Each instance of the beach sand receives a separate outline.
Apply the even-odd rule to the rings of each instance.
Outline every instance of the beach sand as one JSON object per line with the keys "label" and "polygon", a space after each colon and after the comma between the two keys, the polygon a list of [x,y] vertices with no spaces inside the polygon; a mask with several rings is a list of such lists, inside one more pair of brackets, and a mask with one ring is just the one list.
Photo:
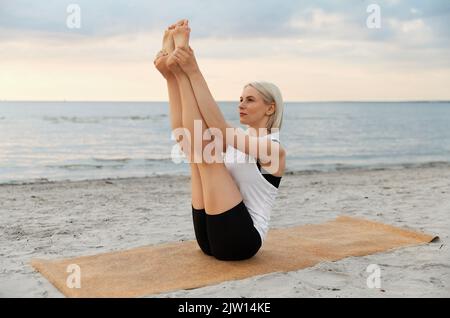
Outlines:
{"label": "beach sand", "polygon": [[[450,229],[450,168],[438,165],[434,167],[412,168],[393,170],[351,170],[322,173],[298,173],[286,175],[282,180],[277,201],[271,218],[271,227],[281,227],[324,222],[343,214],[360,217],[439,236],[441,240],[426,245],[404,248],[363,257],[353,257],[334,262],[324,262],[313,267],[286,273],[276,273],[189,290],[180,290],[155,296],[158,297],[450,297],[450,250],[448,245]],[[0,297],[64,297],[42,276],[33,270],[29,263],[32,258],[52,259],[95,254],[166,242],[195,239],[191,220],[190,177],[170,176],[155,177],[71,182],[51,182],[16,185],[0,185]],[[368,275],[366,268],[371,264],[377,264],[381,270],[381,288],[368,289],[366,282]]]}

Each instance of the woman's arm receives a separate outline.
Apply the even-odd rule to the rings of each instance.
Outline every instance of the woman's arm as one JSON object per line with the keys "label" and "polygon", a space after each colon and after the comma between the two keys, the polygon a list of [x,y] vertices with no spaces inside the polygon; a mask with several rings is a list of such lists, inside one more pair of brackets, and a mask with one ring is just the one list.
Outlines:
{"label": "woman's arm", "polygon": [[[200,70],[193,54],[193,50],[191,49],[177,48],[174,53],[176,59],[178,63],[189,78],[198,104],[204,120],[209,127],[214,127],[220,129],[224,135],[225,129],[230,126],[226,122],[224,117],[220,109],[214,99]],[[204,112],[207,108],[208,112]]]}
{"label": "woman's arm", "polygon": [[[219,107],[214,99],[202,74],[199,68],[192,50],[182,49],[177,49],[175,54],[178,63],[185,72],[189,78],[197,101],[199,109],[208,127],[214,127],[219,129],[222,133],[224,144],[229,144],[233,147],[260,160],[263,163],[273,163],[275,167],[280,167],[280,161],[284,159],[285,151],[281,145],[266,138],[259,138],[245,133],[242,129],[234,127],[227,123]],[[279,170],[264,167],[271,173]]]}
{"label": "woman's arm", "polygon": [[214,99],[204,78],[202,74],[199,69],[197,71],[189,74],[188,75],[201,112],[205,121],[209,127],[214,127],[220,129],[222,133],[225,137],[226,129],[232,127],[226,121],[219,107]]}

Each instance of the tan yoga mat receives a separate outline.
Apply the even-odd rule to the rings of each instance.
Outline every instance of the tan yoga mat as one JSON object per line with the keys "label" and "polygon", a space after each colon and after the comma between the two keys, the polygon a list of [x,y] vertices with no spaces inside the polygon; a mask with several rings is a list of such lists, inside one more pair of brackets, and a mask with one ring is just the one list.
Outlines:
{"label": "tan yoga mat", "polygon": [[[256,256],[248,260],[229,262],[217,260],[202,253],[195,241],[188,241],[141,247],[128,250],[61,260],[32,260],[32,266],[40,272],[65,295],[71,297],[136,297],[183,289],[191,289],[226,281],[235,280],[268,273],[293,271],[312,266],[323,261],[333,261],[352,256],[361,256],[389,250],[394,248],[431,242],[436,237],[371,221],[344,216],[340,216],[335,220],[321,224],[305,225],[282,229],[271,229],[263,247]],[[78,280],[69,279],[69,286],[75,282],[80,282],[80,288],[69,288],[67,284],[69,275],[78,275],[77,271],[73,272],[73,267],[67,267],[75,263],[79,270]]]}

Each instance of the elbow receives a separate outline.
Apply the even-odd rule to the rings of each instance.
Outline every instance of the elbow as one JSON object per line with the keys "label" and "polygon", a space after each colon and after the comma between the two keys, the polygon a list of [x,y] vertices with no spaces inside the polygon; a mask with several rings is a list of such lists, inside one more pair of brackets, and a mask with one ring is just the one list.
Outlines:
{"label": "elbow", "polygon": [[276,150],[276,151],[271,154],[271,161],[281,162],[285,160],[286,156],[286,152],[284,148],[280,147]]}
{"label": "elbow", "polygon": [[280,158],[286,158],[286,154],[287,156],[286,151],[284,148],[283,148],[281,148],[280,151]]}

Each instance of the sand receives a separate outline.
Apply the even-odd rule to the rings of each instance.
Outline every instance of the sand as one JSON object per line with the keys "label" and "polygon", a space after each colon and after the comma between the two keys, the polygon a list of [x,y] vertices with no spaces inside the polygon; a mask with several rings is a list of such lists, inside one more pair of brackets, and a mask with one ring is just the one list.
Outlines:
{"label": "sand", "polygon": [[[353,257],[335,262],[326,262],[310,268],[286,273],[274,273],[191,290],[181,290],[151,297],[450,297],[450,250],[448,244],[450,229],[450,167],[438,165],[434,167],[420,167],[391,170],[351,170],[322,173],[296,173],[286,175],[282,180],[277,201],[272,216],[271,227],[281,227],[324,222],[343,214],[360,217],[440,236],[440,241],[425,245],[405,248],[363,257]],[[49,182],[15,185],[0,185],[0,297],[65,297],[28,264],[31,258],[60,258],[94,254],[165,242],[194,239],[191,217],[190,178],[181,176],[154,176],[156,177],[69,182]],[[381,270],[381,288],[368,288],[366,281],[369,275],[366,270],[370,264],[377,264]]]}

